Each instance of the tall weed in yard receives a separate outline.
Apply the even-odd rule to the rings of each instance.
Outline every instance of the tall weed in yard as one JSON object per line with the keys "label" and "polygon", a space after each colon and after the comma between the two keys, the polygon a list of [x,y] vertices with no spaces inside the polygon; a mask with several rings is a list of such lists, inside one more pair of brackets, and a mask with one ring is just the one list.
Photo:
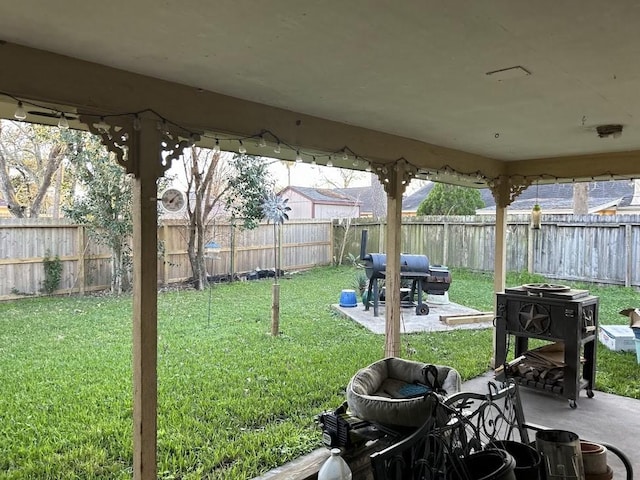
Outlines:
{"label": "tall weed in yard", "polygon": [[[158,366],[158,477],[165,479],[244,479],[251,478],[321,446],[321,433],[314,421],[316,413],[339,406],[344,400],[344,388],[355,371],[384,356],[384,338],[333,312],[329,305],[338,302],[341,289],[352,287],[355,268],[326,266],[281,280],[280,335],[270,336],[271,284],[270,280],[217,285],[210,291],[176,290],[159,295]],[[0,479],[38,478],[131,479],[132,447],[131,299],[127,297],[50,298],[45,296],[0,304]],[[486,371],[491,355],[492,336],[490,330],[402,335],[403,356],[414,360],[450,365],[468,379]],[[454,271],[450,294],[453,301],[482,310],[493,309],[493,280],[490,275]],[[614,391],[630,377],[631,362],[625,363],[624,378],[618,378],[618,366],[631,355],[608,357],[599,353],[598,385]],[[619,298],[603,289],[601,310],[608,313],[632,304],[630,292]],[[640,398],[640,392],[631,388],[626,393]],[[209,318],[209,294],[213,305]],[[612,306],[616,298],[623,306]]]}

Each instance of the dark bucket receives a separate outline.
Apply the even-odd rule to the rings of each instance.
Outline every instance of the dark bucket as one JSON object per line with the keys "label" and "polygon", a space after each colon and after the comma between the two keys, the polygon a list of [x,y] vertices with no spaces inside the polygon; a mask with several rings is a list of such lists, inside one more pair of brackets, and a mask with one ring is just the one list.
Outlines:
{"label": "dark bucket", "polygon": [[495,441],[492,445],[499,449],[507,451],[515,460],[515,465],[514,472],[517,480],[541,480],[541,459],[540,455],[535,448],[523,443],[508,440],[502,441]]}
{"label": "dark bucket", "polygon": [[464,464],[471,480],[517,480],[514,471],[516,462],[512,456],[504,450],[498,449],[489,449],[473,453],[464,458]]}

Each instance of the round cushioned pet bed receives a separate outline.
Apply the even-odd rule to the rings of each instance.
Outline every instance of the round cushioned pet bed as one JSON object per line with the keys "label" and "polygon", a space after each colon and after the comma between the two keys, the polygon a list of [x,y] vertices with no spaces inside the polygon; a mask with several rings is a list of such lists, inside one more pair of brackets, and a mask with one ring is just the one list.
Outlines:
{"label": "round cushioned pet bed", "polygon": [[461,388],[461,378],[458,372],[451,367],[434,365],[391,357],[376,362],[358,371],[349,382],[346,393],[348,406],[355,416],[364,420],[392,426],[415,427],[421,426],[431,414],[435,400],[434,395],[428,395],[432,391],[446,396],[459,392]]}

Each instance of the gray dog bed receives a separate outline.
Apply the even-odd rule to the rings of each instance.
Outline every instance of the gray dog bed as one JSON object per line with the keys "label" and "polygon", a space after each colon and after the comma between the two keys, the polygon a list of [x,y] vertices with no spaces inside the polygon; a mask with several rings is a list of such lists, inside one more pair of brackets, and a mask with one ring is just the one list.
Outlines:
{"label": "gray dog bed", "polygon": [[392,426],[415,427],[421,426],[431,415],[436,398],[428,394],[435,383],[439,388],[435,393],[446,396],[459,392],[461,388],[461,379],[459,373],[452,367],[433,365],[397,358],[385,358],[358,371],[349,382],[346,393],[348,406],[354,415],[364,420]]}

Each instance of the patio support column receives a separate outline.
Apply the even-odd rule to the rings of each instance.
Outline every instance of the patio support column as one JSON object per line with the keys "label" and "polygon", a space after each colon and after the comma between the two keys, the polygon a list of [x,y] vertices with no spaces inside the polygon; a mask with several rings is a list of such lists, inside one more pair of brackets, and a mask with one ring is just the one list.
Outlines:
{"label": "patio support column", "polygon": [[180,155],[189,142],[178,138],[180,134],[190,136],[188,132],[169,131],[166,125],[158,123],[157,118],[139,118],[139,125],[135,129],[131,118],[110,117],[107,121],[86,115],[80,119],[87,124],[91,132],[101,137],[102,141],[116,156],[117,161],[134,177],[132,210],[133,224],[133,346],[132,359],[133,381],[133,479],[138,480],[155,480],[157,476],[157,312],[158,262],[157,181],[171,165],[171,161]]}
{"label": "patio support column", "polygon": [[385,357],[397,357],[401,354],[400,331],[400,256],[402,245],[401,227],[402,223],[402,197],[411,174],[404,161],[397,161],[392,168],[382,167],[378,168],[378,174],[387,194],[386,260],[385,289]]}
{"label": "patio support column", "polygon": [[[157,185],[158,171],[151,168],[140,169],[134,180],[132,213],[133,218],[133,381],[134,396],[133,401],[133,478],[138,480],[157,478],[156,452],[157,448],[157,321]],[[139,132],[138,148],[134,150],[132,157],[137,157],[137,163],[147,165],[157,165],[157,160],[161,154],[158,130],[146,124]]]}
{"label": "patio support column", "polygon": [[[521,183],[514,183],[513,177],[503,177],[498,178],[491,188],[496,204],[495,237],[494,278],[494,293],[504,292],[506,284],[506,251],[507,229],[507,209],[509,204],[525,189],[529,186],[530,182],[523,179]],[[492,368],[496,368],[495,361],[495,354],[496,332],[494,327],[493,338],[493,345],[492,356],[490,364]],[[496,309],[497,295],[494,295],[494,316],[496,313]]]}

